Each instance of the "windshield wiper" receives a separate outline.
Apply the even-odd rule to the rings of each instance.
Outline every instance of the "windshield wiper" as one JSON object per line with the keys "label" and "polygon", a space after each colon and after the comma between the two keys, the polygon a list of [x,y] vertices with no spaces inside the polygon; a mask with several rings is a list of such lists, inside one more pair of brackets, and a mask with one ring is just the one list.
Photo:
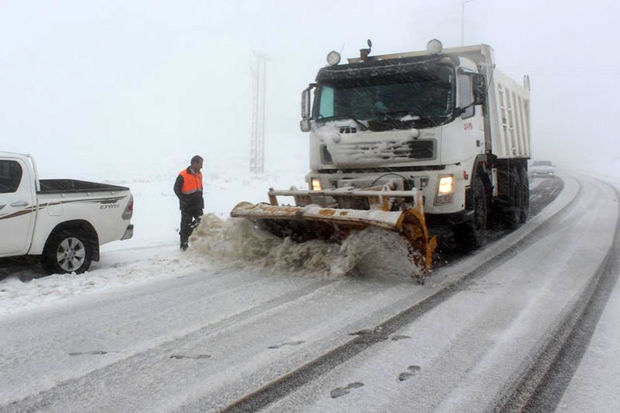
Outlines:
{"label": "windshield wiper", "polygon": [[[402,114],[411,116],[415,119],[409,119],[405,121],[414,120],[412,121],[421,120],[425,121],[435,126],[438,124],[437,120],[433,117],[422,111],[418,111],[418,113],[411,111],[402,110],[400,111],[393,111],[388,113],[391,115]],[[402,122],[399,118],[398,120]]]}
{"label": "windshield wiper", "polygon": [[368,126],[364,124],[360,121],[354,117],[352,116],[350,116],[350,120],[351,119],[359,125],[362,129],[364,131],[368,130],[369,128]]}
{"label": "windshield wiper", "polygon": [[324,121],[343,120],[350,119],[357,123],[362,129],[364,131],[368,130],[370,128],[362,122],[351,115],[343,115],[324,117],[319,115],[318,119]]}

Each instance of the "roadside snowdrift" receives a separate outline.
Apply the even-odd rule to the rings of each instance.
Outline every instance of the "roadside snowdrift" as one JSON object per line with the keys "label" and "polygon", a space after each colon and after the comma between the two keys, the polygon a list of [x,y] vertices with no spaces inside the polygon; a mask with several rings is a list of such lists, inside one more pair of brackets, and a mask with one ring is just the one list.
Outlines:
{"label": "roadside snowdrift", "polygon": [[[394,277],[404,279],[413,274],[415,269],[407,257],[407,248],[405,240],[397,234],[372,228],[354,233],[340,245],[317,240],[299,244],[287,239],[281,239],[254,227],[250,221],[243,219],[222,219],[213,214],[206,214],[190,241],[190,249],[185,252],[179,251],[176,243],[154,247],[142,247],[104,252],[101,262],[95,263],[86,274],[58,274],[33,280],[24,284],[16,275],[0,281],[0,316],[59,302],[86,294],[113,292],[118,288],[134,287],[147,282],[201,272],[208,278],[211,273],[223,271],[232,273],[259,268],[266,272],[277,274],[293,274],[332,278],[346,276]],[[27,272],[36,277],[42,274],[26,267],[17,272]]]}

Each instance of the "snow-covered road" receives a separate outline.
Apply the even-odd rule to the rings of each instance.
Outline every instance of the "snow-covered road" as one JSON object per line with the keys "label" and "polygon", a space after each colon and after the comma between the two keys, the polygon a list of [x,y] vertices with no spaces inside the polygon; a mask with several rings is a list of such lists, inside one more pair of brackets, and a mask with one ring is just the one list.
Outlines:
{"label": "snow-covered road", "polygon": [[[537,360],[536,356],[553,336],[556,329],[590,285],[607,253],[613,238],[618,212],[614,191],[604,184],[583,181],[583,188],[570,211],[534,240],[522,246],[517,254],[465,287],[451,298],[398,331],[404,340],[385,340],[270,406],[269,411],[407,411],[407,405],[419,411],[492,411],[510,395],[515,385]],[[337,389],[345,387],[350,383],[363,383],[340,397]]]}
{"label": "snow-covered road", "polygon": [[267,408],[272,410],[351,411],[469,410],[478,411],[495,406],[512,389],[594,277],[613,240],[618,213],[616,194],[610,187],[592,179],[566,176],[561,194],[523,227],[436,271],[423,287],[406,279],[375,274],[359,278],[291,274],[284,271],[208,266],[195,273],[179,273],[137,286],[79,297],[58,305],[7,315],[0,320],[0,372],[0,411],[218,411],[251,394],[235,408],[243,409]]}

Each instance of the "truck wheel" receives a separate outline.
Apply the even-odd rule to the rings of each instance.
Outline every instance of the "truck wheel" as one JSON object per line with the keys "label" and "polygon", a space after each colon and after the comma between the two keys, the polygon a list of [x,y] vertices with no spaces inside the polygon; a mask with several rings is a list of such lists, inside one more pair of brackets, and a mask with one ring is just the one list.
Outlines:
{"label": "truck wheel", "polygon": [[61,231],[52,235],[45,248],[41,262],[44,269],[47,273],[51,274],[60,273],[83,273],[89,269],[92,259],[92,243],[83,235],[78,232],[70,231]]}
{"label": "truck wheel", "polygon": [[475,177],[472,188],[472,199],[473,217],[471,221],[453,227],[453,234],[455,242],[465,249],[470,250],[476,249],[482,246],[486,241],[486,234],[488,219],[488,201],[485,186],[480,177]]}

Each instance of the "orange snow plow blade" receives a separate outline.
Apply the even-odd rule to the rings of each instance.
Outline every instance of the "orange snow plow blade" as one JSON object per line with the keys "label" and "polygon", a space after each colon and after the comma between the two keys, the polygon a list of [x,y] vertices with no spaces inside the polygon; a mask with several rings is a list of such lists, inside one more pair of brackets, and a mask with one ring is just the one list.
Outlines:
{"label": "orange snow plow blade", "polygon": [[[244,202],[239,203],[231,212],[231,217],[243,217],[256,223],[262,228],[280,237],[291,237],[294,241],[303,242],[316,238],[338,242],[344,239],[353,231],[361,230],[368,227],[376,227],[396,232],[402,235],[408,242],[409,257],[417,268],[425,275],[431,268],[433,252],[436,246],[436,238],[429,235],[424,216],[422,193],[416,190],[402,191],[359,189],[348,188],[344,190],[310,191],[291,190],[287,191],[269,191],[270,204],[263,203],[255,204]],[[414,201],[414,206],[403,211],[390,211],[391,201],[397,198],[404,198]],[[339,208],[340,203],[350,205],[350,199],[367,199],[369,209]],[[297,206],[282,206],[277,203],[276,196],[294,196]],[[322,207],[312,201],[319,200],[324,202],[326,198],[332,200],[330,207]],[[420,282],[424,278],[417,277]],[[349,203],[343,202],[347,198]]]}

